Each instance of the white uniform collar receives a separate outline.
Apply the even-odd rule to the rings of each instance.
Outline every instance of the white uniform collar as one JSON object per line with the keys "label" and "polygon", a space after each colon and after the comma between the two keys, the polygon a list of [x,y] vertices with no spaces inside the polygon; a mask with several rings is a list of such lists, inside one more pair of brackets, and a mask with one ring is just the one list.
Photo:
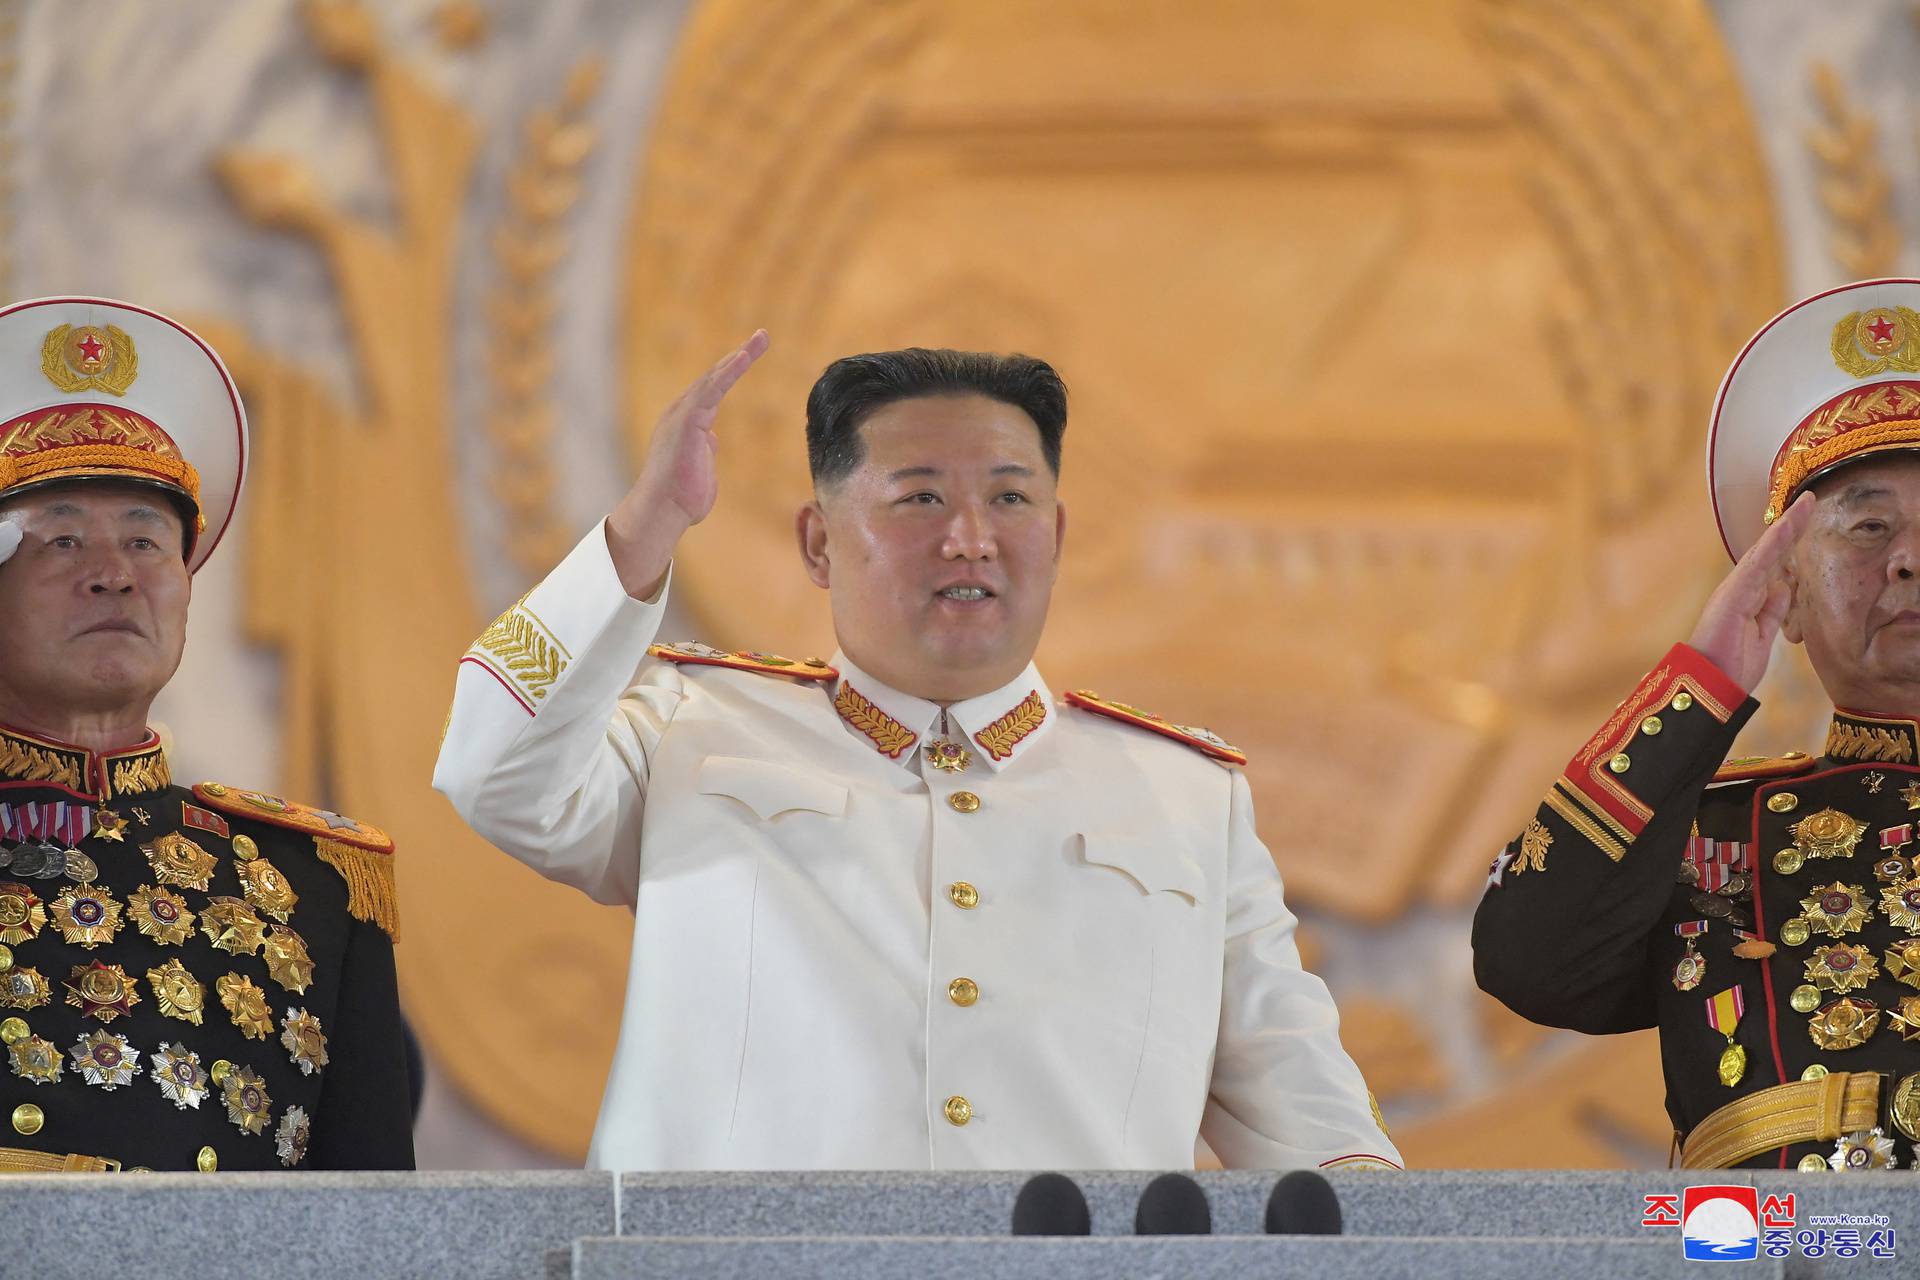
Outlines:
{"label": "white uniform collar", "polygon": [[840,673],[833,702],[849,732],[869,740],[876,749],[910,768],[919,769],[917,754],[933,743],[954,742],[967,752],[972,762],[999,771],[1029,749],[1050,729],[1057,716],[1051,692],[1031,661],[1015,679],[995,690],[952,705],[946,712],[946,737],[941,736],[941,708],[935,703],[891,688],[864,672],[841,652],[836,652],[831,663]]}

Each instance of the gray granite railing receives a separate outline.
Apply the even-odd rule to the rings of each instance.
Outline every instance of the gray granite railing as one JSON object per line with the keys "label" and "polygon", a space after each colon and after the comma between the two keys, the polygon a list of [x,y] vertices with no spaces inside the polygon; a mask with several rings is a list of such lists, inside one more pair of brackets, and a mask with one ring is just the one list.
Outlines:
{"label": "gray granite railing", "polygon": [[661,1174],[556,1173],[0,1175],[0,1273],[28,1276],[194,1276],[196,1280],[331,1276],[589,1277],[787,1275],[1039,1276],[1054,1280],[1099,1275],[1287,1275],[1440,1277],[1665,1276],[1683,1270],[1678,1229],[1642,1227],[1643,1197],[1700,1182],[1754,1183],[1766,1193],[1794,1191],[1800,1221],[1814,1214],[1887,1215],[1898,1233],[1895,1261],[1790,1258],[1742,1265],[1740,1276],[1841,1274],[1920,1276],[1920,1181],[1910,1173],[1868,1175],[1720,1174],[1460,1171],[1332,1174],[1347,1232],[1341,1239],[1261,1237],[1265,1201],[1276,1175],[1237,1172],[1197,1174],[1210,1199],[1215,1237],[1131,1240],[1133,1211],[1150,1173],[1075,1174],[1092,1207],[1094,1241],[1008,1240],[1012,1202],[1026,1175],[997,1173]]}

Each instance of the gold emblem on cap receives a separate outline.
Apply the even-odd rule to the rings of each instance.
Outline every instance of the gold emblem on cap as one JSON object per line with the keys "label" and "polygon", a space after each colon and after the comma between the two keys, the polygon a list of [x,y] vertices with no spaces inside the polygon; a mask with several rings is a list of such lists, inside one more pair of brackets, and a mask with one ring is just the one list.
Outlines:
{"label": "gold emblem on cap", "polygon": [[1864,378],[1890,371],[1920,372],[1920,315],[1905,307],[1876,307],[1865,311],[1851,313],[1837,322],[1832,333],[1831,350],[1836,366],[1853,377]]}
{"label": "gold emblem on cap", "polygon": [[42,372],[55,387],[66,393],[99,391],[116,396],[123,396],[138,375],[137,353],[131,338],[116,326],[62,325],[48,332],[42,343]]}

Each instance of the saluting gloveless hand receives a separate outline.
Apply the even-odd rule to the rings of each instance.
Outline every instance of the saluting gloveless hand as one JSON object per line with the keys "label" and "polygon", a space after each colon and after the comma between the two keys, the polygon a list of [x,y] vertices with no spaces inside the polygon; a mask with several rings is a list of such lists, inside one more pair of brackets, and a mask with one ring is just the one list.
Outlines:
{"label": "saluting gloveless hand", "polygon": [[1792,593],[1787,566],[1788,556],[1814,521],[1815,495],[1803,492],[1754,543],[1710,596],[1688,644],[1710,660],[1745,691],[1751,693],[1766,672],[1772,649],[1790,606]]}
{"label": "saluting gloveless hand", "polygon": [[726,354],[667,408],[656,424],[640,476],[607,519],[607,543],[623,587],[636,599],[650,599],[660,588],[679,537],[711,511],[717,496],[717,437],[714,429],[719,405],[726,394],[769,346],[768,333],[758,329],[745,343]]}

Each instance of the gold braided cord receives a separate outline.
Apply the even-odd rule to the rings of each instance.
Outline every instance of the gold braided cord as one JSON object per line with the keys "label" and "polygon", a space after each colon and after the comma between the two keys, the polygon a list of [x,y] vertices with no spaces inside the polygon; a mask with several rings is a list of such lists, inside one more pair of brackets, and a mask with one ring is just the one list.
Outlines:
{"label": "gold braided cord", "polygon": [[975,735],[976,742],[996,760],[1008,759],[1017,744],[1036,729],[1046,718],[1046,707],[1039,697],[1037,691],[1031,691],[1020,704]]}
{"label": "gold braided cord", "polygon": [[1876,762],[1911,763],[1914,759],[1913,741],[1910,736],[1877,726],[1861,725],[1836,720],[1830,725],[1824,753],[1830,758]]}
{"label": "gold braided cord", "polygon": [[[1585,810],[1568,799],[1568,794],[1558,784],[1550,790],[1545,798],[1546,805],[1589,841],[1615,862],[1622,861],[1626,844],[1618,840],[1590,817]],[[1632,837],[1627,837],[1625,842],[1630,843]]]}
{"label": "gold braided cord", "polygon": [[1770,525],[1786,507],[1788,499],[1813,475],[1841,461],[1863,454],[1890,449],[1920,448],[1920,418],[1908,416],[1844,429],[1816,444],[1790,447],[1775,467],[1764,522]]}
{"label": "gold braided cord", "polygon": [[82,765],[64,754],[22,742],[10,736],[0,735],[0,773],[19,780],[48,782],[76,791],[87,790]]}
{"label": "gold braided cord", "polygon": [[327,837],[315,836],[316,849],[320,858],[338,871],[348,884],[348,912],[357,919],[376,924],[396,943],[400,937],[397,892],[392,855],[379,853]]}
{"label": "gold braided cord", "polygon": [[879,750],[891,758],[897,758],[917,740],[917,734],[888,715],[848,683],[843,683],[834,703],[835,709],[848,723],[871,739]]}

